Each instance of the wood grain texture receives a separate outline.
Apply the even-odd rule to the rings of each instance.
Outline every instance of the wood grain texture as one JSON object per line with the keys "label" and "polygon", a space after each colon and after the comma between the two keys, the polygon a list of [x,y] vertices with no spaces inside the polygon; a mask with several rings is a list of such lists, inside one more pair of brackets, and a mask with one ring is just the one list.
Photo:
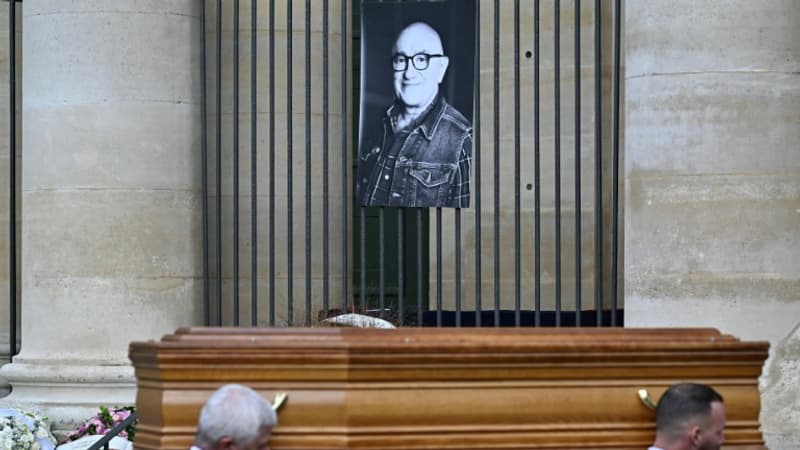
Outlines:
{"label": "wood grain texture", "polygon": [[426,449],[644,449],[653,441],[655,414],[638,400],[637,390],[645,387],[656,400],[669,385],[683,380],[710,384],[724,396],[728,420],[726,449],[763,449],[758,420],[760,402],[757,381],[768,353],[768,343],[742,341],[712,329],[445,329],[403,328],[394,330],[331,328],[244,329],[238,328],[185,328],[156,342],[132,343],[129,349],[138,380],[137,406],[140,420],[136,449],[186,449],[191,444],[200,407],[217,386],[231,382],[247,384],[271,400],[277,392],[289,392],[288,402],[281,410],[271,445],[275,449]]}

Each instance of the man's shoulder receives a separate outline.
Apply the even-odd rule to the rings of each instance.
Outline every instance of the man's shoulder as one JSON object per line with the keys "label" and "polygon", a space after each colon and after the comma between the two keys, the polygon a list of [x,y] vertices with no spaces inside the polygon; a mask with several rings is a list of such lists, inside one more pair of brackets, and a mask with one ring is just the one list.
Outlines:
{"label": "man's shoulder", "polygon": [[463,114],[454,107],[445,101],[444,102],[444,109],[442,115],[442,119],[455,126],[462,131],[467,132],[471,131],[472,127],[471,123],[466,118]]}

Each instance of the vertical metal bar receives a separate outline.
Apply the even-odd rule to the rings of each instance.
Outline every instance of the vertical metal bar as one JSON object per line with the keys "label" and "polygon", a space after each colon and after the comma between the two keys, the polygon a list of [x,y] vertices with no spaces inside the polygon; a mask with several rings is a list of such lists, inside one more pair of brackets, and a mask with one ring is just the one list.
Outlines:
{"label": "vertical metal bar", "polygon": [[601,0],[595,0],[594,23],[594,102],[595,144],[594,155],[595,165],[594,169],[595,185],[594,210],[594,229],[595,251],[594,259],[595,271],[595,305],[597,326],[602,327],[602,310],[603,257],[602,192],[602,106],[601,99],[602,92],[601,69]]}
{"label": "vertical metal bar", "polygon": [[233,281],[233,326],[239,326],[239,219],[239,5],[239,0],[234,0],[233,25],[233,120],[232,124],[233,133]]}
{"label": "vertical metal bar", "polygon": [[275,51],[274,47],[275,39],[275,25],[274,21],[275,11],[275,0],[270,0],[269,5],[269,89],[270,93],[269,100],[269,220],[269,326],[275,326],[275,282],[276,276],[275,253],[275,136]]}
{"label": "vertical metal bar", "polygon": [[440,207],[436,207],[436,212],[436,306],[436,317],[437,327],[442,327],[442,211]]}
{"label": "vertical metal bar", "polygon": [[514,174],[514,231],[515,253],[515,326],[519,327],[521,322],[521,218],[520,210],[521,208],[521,195],[520,191],[521,179],[520,167],[521,163],[520,144],[520,64],[519,60],[520,44],[520,22],[519,0],[514,0],[514,143],[515,151]]}
{"label": "vertical metal bar", "polygon": [[560,0],[555,0],[554,7],[554,62],[555,66],[554,75],[554,109],[555,113],[554,122],[554,168],[555,196],[555,310],[555,325],[560,327],[561,317],[561,197],[560,162],[561,157],[560,152]]}
{"label": "vertical metal bar", "polygon": [[476,17],[475,30],[476,36],[474,80],[475,87],[474,94],[474,132],[475,142],[473,154],[474,166],[474,186],[475,244],[475,326],[480,328],[482,308],[481,304],[482,284],[482,263],[481,196],[481,93],[480,85],[481,75],[480,31],[481,27],[480,0],[476,4]]}
{"label": "vertical metal bar", "polygon": [[381,206],[379,209],[379,313],[380,317],[383,317],[383,313],[385,306],[385,207]]}
{"label": "vertical metal bar", "polygon": [[16,254],[16,144],[16,38],[16,23],[15,0],[9,0],[9,316],[10,323],[9,334],[9,360],[16,354],[17,332],[17,286],[16,279],[17,275]]}
{"label": "vertical metal bar", "polygon": [[251,195],[251,310],[251,326],[257,326],[258,313],[258,303],[257,286],[258,276],[257,253],[257,197],[258,193],[257,186],[257,83],[257,0],[252,0],[251,5],[251,71],[250,75],[251,81]]}
{"label": "vertical metal bar", "polygon": [[500,323],[500,232],[500,188],[499,184],[500,166],[499,129],[500,125],[499,104],[499,84],[500,30],[500,11],[499,0],[495,0],[494,5],[494,65],[493,69],[494,85],[493,93],[494,99],[494,121],[493,125],[494,149],[494,173],[493,177],[494,183],[494,298],[494,326],[498,327]]}
{"label": "vertical metal bar", "polygon": [[366,218],[365,207],[361,205],[360,210],[360,282],[358,311],[362,311],[366,310]]}
{"label": "vertical metal bar", "polygon": [[210,325],[209,271],[209,229],[208,180],[208,163],[207,96],[206,86],[207,78],[206,70],[207,66],[206,27],[205,0],[200,2],[200,12],[202,28],[201,37],[202,52],[201,53],[201,122],[201,164],[202,216],[203,250],[203,297],[204,322],[205,327]]}
{"label": "vertical metal bar", "polygon": [[[329,308],[329,286],[330,282],[329,259],[329,157],[328,153],[329,149],[329,46],[328,40],[329,38],[329,0],[323,0],[323,34],[322,38],[323,52],[323,96],[322,100],[323,104],[323,121],[322,142],[323,164],[323,269],[323,310],[326,315]],[[348,270],[344,267],[344,271]]]}
{"label": "vertical metal bar", "polygon": [[580,56],[581,36],[580,29],[581,23],[580,0],[575,0],[575,40],[574,44],[575,62],[575,139],[575,159],[574,163],[575,171],[575,278],[576,287],[575,308],[576,319],[575,323],[577,327],[581,327],[581,313],[582,307],[581,300],[582,292],[581,285],[582,279],[581,256],[582,247],[581,242],[581,215],[582,211],[581,202],[581,60]]}
{"label": "vertical metal bar", "polygon": [[397,227],[398,231],[397,235],[398,271],[398,314],[397,325],[403,325],[404,321],[404,241],[404,232],[405,208],[397,208]]}
{"label": "vertical metal bar", "polygon": [[349,263],[348,256],[349,252],[348,227],[348,209],[349,200],[347,182],[347,165],[349,160],[347,140],[347,129],[348,125],[347,114],[347,77],[348,73],[347,54],[347,1],[341,0],[341,6],[341,87],[341,146],[342,150],[341,167],[342,209],[342,229],[341,233],[342,248],[342,283],[343,297],[342,301],[344,310],[349,304]]}
{"label": "vertical metal bar", "polygon": [[540,0],[535,0],[534,5],[534,118],[534,248],[535,269],[534,318],[534,325],[538,328],[541,324],[541,190],[540,167]]}
{"label": "vertical metal bar", "polygon": [[222,21],[221,20],[222,15],[221,0],[217,0],[216,9],[217,13],[216,20],[216,78],[215,82],[216,92],[216,168],[215,172],[216,180],[216,209],[215,213],[216,219],[216,270],[217,274],[216,287],[216,325],[221,327],[222,323],[222,239],[221,232],[222,226],[221,211],[222,207],[221,170],[222,161],[221,148],[221,48]]}
{"label": "vertical metal bar", "polygon": [[312,237],[311,223],[312,205],[311,169],[312,165],[311,150],[311,5],[310,0],[306,0],[305,7],[305,132],[306,136],[305,149],[305,209],[305,283],[306,288],[305,315],[305,326],[311,326],[312,297],[311,280],[312,269],[311,265]]}
{"label": "vertical metal bar", "polygon": [[620,60],[621,28],[621,0],[616,0],[614,12],[614,43],[613,108],[613,132],[612,191],[612,213],[611,268],[611,326],[616,326],[617,302],[618,302],[617,287],[618,253],[619,192],[619,136],[620,92]]}
{"label": "vertical metal bar", "polygon": [[286,69],[287,73],[286,87],[287,101],[287,152],[286,156],[287,160],[286,170],[287,178],[287,323],[290,327],[293,323],[293,244],[293,156],[292,91],[292,83],[293,79],[292,70],[293,65],[292,52],[293,37],[292,12],[292,5],[294,0],[287,0],[287,21],[286,25],[287,41]]}
{"label": "vertical metal bar", "polygon": [[[423,322],[422,318],[423,314],[422,313],[423,286],[422,277],[423,273],[422,271],[423,259],[422,250],[423,252],[422,239],[418,238],[417,240],[417,325],[421,326]],[[416,208],[416,236],[421,237],[423,232],[422,227],[422,208]]]}
{"label": "vertical metal bar", "polygon": [[206,27],[205,0],[200,2],[200,14],[202,27],[201,36],[201,43],[202,47],[201,58],[201,121],[201,190],[202,200],[203,268],[203,296],[204,326],[210,326],[209,276],[209,229],[208,216],[209,212],[208,197],[208,162],[207,97],[206,86],[207,76],[206,72],[207,64],[206,33]]}
{"label": "vertical metal bar", "polygon": [[455,314],[455,327],[461,327],[461,316],[462,312],[461,297],[461,208],[455,208],[455,236],[454,240],[455,256]]}

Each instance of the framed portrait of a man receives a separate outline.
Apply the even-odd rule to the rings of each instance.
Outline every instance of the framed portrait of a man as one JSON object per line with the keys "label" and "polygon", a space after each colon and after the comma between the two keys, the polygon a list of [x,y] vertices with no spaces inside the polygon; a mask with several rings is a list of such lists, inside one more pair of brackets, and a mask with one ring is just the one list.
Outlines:
{"label": "framed portrait of a man", "polygon": [[361,60],[361,102],[359,132],[358,170],[356,182],[356,198],[362,206],[468,208],[470,203],[473,138],[472,122],[475,67],[475,0],[365,1],[361,8],[362,37]]}

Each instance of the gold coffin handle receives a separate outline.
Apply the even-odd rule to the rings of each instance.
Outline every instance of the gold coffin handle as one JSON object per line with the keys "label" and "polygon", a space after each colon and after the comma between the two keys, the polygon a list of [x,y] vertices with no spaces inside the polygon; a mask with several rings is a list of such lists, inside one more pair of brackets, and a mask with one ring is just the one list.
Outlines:
{"label": "gold coffin handle", "polygon": [[646,389],[638,389],[638,396],[641,402],[647,407],[652,410],[656,410],[656,404],[650,396]]}
{"label": "gold coffin handle", "polygon": [[272,403],[272,409],[277,413],[280,409],[285,403],[288,398],[288,394],[285,392],[280,392],[278,393],[277,393]]}

